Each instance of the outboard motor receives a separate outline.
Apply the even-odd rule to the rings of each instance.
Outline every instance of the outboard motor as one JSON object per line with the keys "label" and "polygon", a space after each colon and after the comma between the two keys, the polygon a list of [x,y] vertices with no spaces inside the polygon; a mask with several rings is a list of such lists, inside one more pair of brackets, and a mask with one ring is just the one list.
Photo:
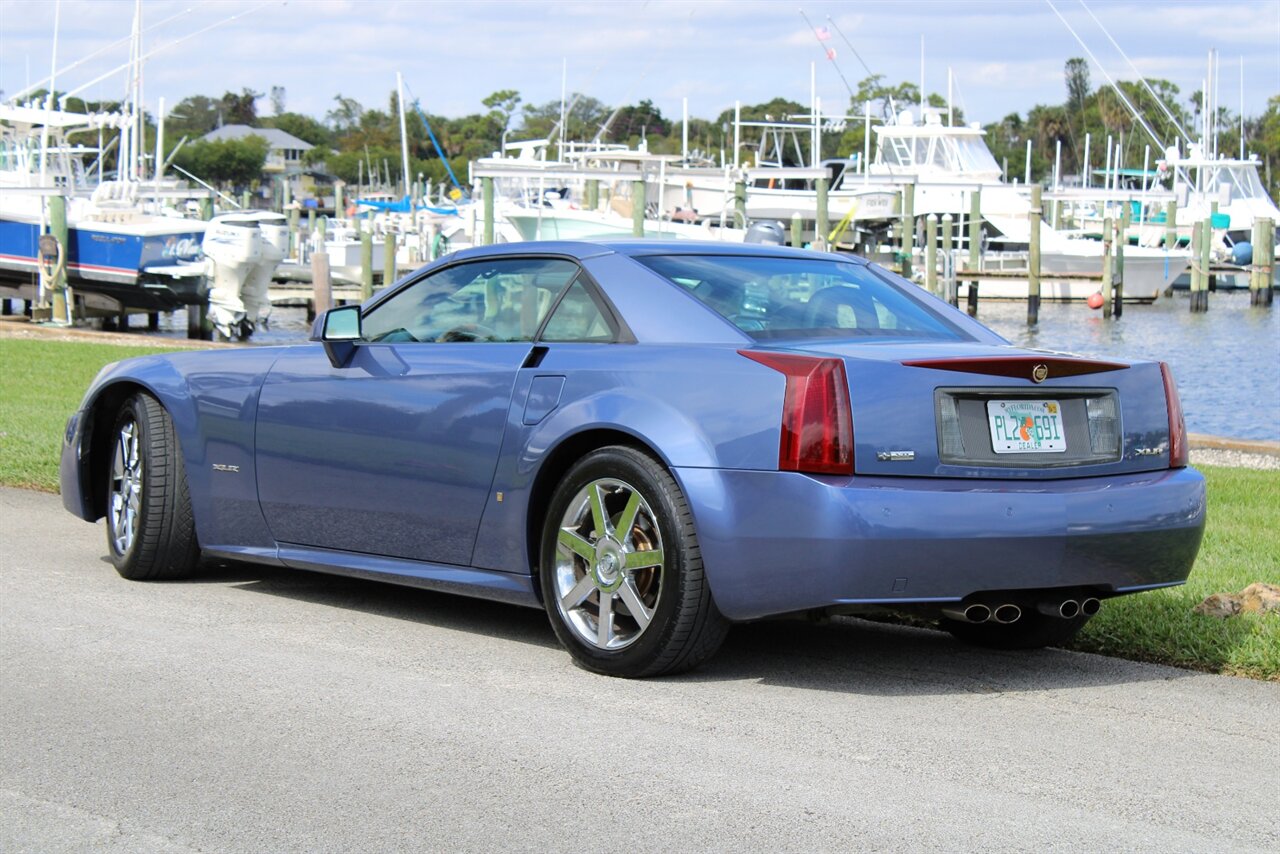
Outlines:
{"label": "outboard motor", "polygon": [[774,221],[759,221],[751,224],[746,231],[744,242],[749,243],[781,246],[786,244],[785,229],[781,223]]}
{"label": "outboard motor", "polygon": [[264,325],[271,311],[268,290],[275,267],[284,256],[288,240],[288,228],[282,215],[265,212],[243,212],[218,217],[208,223],[202,247],[206,260],[209,285],[209,320],[224,339],[248,339],[259,325]]}

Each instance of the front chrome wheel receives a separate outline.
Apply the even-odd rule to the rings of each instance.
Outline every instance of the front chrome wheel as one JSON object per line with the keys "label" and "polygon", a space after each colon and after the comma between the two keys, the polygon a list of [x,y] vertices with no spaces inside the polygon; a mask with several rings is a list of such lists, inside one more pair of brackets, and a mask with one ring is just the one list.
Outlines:
{"label": "front chrome wheel", "polygon": [[132,580],[176,579],[189,575],[196,568],[200,554],[182,455],[172,419],[156,397],[141,391],[124,401],[115,419],[105,474],[106,538],[111,561],[121,575]]}
{"label": "front chrome wheel", "polygon": [[144,465],[139,444],[139,426],[135,420],[129,419],[120,424],[113,455],[109,491],[109,520],[111,541],[116,552],[121,556],[128,554],[137,537],[141,507],[144,472]]}
{"label": "front chrome wheel", "polygon": [[663,567],[665,556],[661,532],[652,508],[640,492],[626,482],[611,478],[601,478],[590,481],[572,497],[561,519],[557,535],[553,586],[556,606],[565,623],[579,640],[600,651],[618,651],[634,644],[651,625],[664,580]]}

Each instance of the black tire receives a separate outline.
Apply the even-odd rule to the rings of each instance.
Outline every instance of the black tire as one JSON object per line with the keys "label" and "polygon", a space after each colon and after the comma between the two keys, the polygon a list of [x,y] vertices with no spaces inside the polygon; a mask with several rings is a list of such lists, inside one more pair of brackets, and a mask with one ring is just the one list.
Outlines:
{"label": "black tire", "polygon": [[111,561],[121,576],[131,580],[167,580],[187,577],[197,568],[200,556],[182,456],[170,416],[157,399],[146,393],[139,393],[125,401],[116,418],[108,463],[106,536]]}
{"label": "black tire", "polygon": [[941,619],[941,626],[959,640],[965,643],[986,648],[1008,650],[1033,649],[1064,644],[1074,638],[1092,616],[1081,615],[1068,619],[1048,616],[1034,611],[1024,610],[1020,619],[1013,623],[1003,624],[992,621],[972,623],[955,620],[945,617]]}
{"label": "black tire", "polygon": [[[540,584],[549,619],[559,639],[579,666],[596,673],[635,679],[690,670],[711,657],[724,640],[730,624],[717,610],[705,575],[691,512],[677,482],[659,462],[639,451],[622,445],[596,450],[573,466],[555,490],[544,522],[540,554]],[[599,489],[601,513],[607,519],[605,536],[597,536],[591,489]],[[661,562],[630,569],[655,551],[661,551]],[[622,526],[634,493],[639,497],[624,532]],[[561,544],[562,529],[571,537],[578,536],[574,546]],[[638,603],[643,615],[636,618],[631,603]],[[603,607],[609,615],[608,622],[599,619]],[[594,556],[590,561],[581,553],[589,548]],[[572,522],[588,514],[577,528]],[[575,604],[562,604],[579,596]]]}

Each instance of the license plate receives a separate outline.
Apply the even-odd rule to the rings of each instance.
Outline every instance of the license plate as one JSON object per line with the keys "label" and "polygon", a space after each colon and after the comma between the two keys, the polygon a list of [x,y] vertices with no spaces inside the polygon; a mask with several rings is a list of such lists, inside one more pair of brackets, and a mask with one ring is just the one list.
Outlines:
{"label": "license plate", "polygon": [[996,454],[1019,453],[1054,453],[1067,451],[1060,402],[1052,400],[991,400],[986,403],[993,449]]}

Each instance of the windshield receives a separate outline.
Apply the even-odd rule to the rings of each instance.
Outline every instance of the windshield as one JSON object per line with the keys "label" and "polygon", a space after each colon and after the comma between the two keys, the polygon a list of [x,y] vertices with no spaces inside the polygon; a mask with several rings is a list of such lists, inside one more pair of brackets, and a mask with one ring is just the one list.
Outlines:
{"label": "windshield", "polygon": [[635,260],[682,288],[755,339],[824,337],[959,340],[967,338],[959,329],[899,288],[915,288],[904,281],[901,286],[865,265],[835,260],[780,257],[674,255],[670,256],[638,256]]}
{"label": "windshield", "polygon": [[980,137],[949,134],[929,134],[917,136],[903,136],[883,133],[880,142],[881,164],[924,172],[963,173],[999,172],[1000,168],[984,141]]}
{"label": "windshield", "polygon": [[1245,199],[1268,198],[1258,176],[1256,166],[1222,166],[1209,170],[1206,186],[1210,191],[1215,191],[1224,184],[1232,187],[1232,192],[1235,197]]}

